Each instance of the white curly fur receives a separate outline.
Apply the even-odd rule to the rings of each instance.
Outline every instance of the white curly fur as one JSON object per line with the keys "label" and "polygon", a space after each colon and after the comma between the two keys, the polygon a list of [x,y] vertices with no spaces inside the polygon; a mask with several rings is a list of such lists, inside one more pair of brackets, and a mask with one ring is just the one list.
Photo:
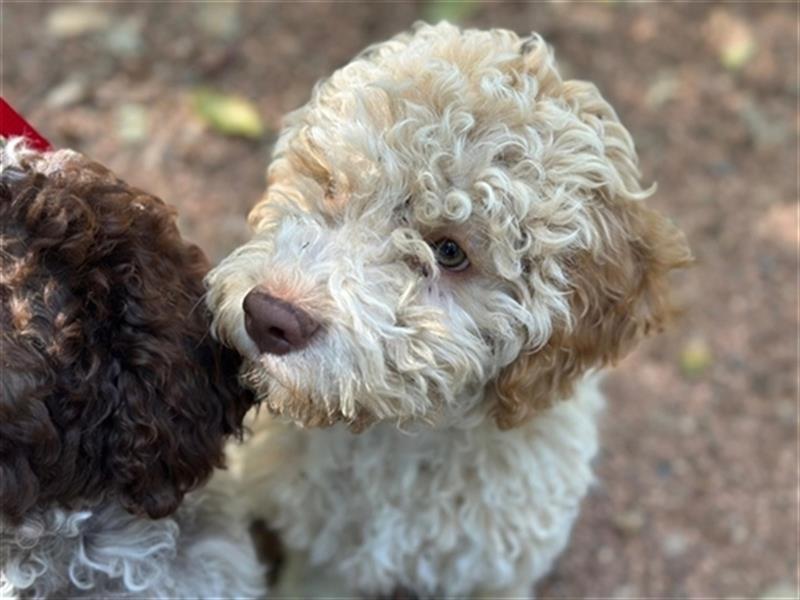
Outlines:
{"label": "white curly fur", "polygon": [[20,525],[3,524],[0,533],[0,597],[5,598],[260,598],[266,595],[265,569],[257,560],[236,499],[226,488],[230,485],[225,474],[220,474],[207,487],[188,495],[176,514],[168,518],[154,520],[133,516],[113,500],[80,510],[50,508],[28,515]]}
{"label": "white curly fur", "polygon": [[[446,24],[424,26],[368,49],[315,88],[310,102],[287,117],[269,172],[266,196],[249,214],[255,237],[230,255],[207,279],[215,333],[246,356],[243,380],[259,394],[270,411],[306,426],[339,423],[326,430],[304,430],[285,420],[263,414],[256,424],[257,438],[238,456],[255,511],[275,523],[290,547],[314,565],[341,577],[347,593],[389,593],[398,585],[428,596],[460,596],[465,594],[524,595],[562,549],[591,478],[589,464],[596,447],[595,415],[600,401],[593,379],[580,382],[586,374],[621,355],[638,335],[661,324],[663,273],[689,259],[678,231],[640,202],[652,192],[641,187],[633,141],[593,84],[560,79],[551,51],[537,34],[523,40],[507,30],[464,31]],[[243,299],[256,285],[311,314],[322,326],[307,348],[280,356],[260,353],[244,327]],[[443,238],[456,240],[472,261],[467,271],[453,272],[439,266],[432,245]]]}
{"label": "white curly fur", "polygon": [[0,137],[0,147],[2,151],[0,155],[0,172],[6,182],[13,182],[15,177],[24,177],[28,171],[32,169],[45,175],[49,175],[61,169],[63,165],[78,155],[74,151],[67,149],[56,151],[52,154],[47,154],[31,149],[25,137],[16,136],[9,138]]}
{"label": "white curly fur", "polygon": [[590,462],[597,449],[595,417],[604,402],[594,379],[588,380],[572,402],[559,404],[547,414],[517,429],[502,431],[485,421],[476,421],[442,431],[420,426],[402,430],[383,422],[356,436],[341,425],[321,430],[302,430],[263,416],[258,418],[254,435],[245,446],[231,451],[255,515],[268,518],[289,548],[297,551],[277,587],[271,590],[273,597],[351,597],[357,594],[388,596],[398,585],[427,597],[529,597],[533,581],[545,574],[566,543],[580,503],[592,481]]}

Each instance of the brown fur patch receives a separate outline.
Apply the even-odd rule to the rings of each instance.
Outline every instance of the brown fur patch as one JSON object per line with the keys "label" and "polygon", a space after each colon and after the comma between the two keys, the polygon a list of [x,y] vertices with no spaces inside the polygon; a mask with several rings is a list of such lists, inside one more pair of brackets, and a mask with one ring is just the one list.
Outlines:
{"label": "brown fur patch", "polygon": [[494,415],[500,428],[514,427],[572,393],[575,384],[588,369],[612,363],[624,356],[641,337],[661,330],[674,313],[668,294],[668,272],[691,263],[692,259],[684,234],[667,219],[638,201],[629,201],[615,206],[601,206],[595,212],[595,218],[604,220],[612,239],[605,240],[605,252],[595,257],[587,251],[573,256],[568,265],[569,279],[573,284],[571,298],[572,328],[562,326],[541,350],[524,354],[502,371],[494,386],[495,398]]}

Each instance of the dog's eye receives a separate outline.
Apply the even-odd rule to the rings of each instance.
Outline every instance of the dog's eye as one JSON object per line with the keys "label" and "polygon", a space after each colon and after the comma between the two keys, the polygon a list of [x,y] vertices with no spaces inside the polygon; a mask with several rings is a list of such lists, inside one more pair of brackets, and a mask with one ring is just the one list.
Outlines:
{"label": "dog's eye", "polygon": [[444,268],[451,271],[462,271],[470,266],[470,262],[464,250],[454,241],[450,239],[443,239],[431,244],[438,263]]}

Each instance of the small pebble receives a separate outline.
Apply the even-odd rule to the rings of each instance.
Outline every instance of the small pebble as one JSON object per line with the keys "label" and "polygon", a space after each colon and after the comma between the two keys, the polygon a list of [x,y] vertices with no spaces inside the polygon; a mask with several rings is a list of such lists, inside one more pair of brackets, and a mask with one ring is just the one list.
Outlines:
{"label": "small pebble", "polygon": [[44,101],[46,106],[53,109],[64,108],[78,103],[87,98],[89,91],[85,82],[80,79],[75,78],[73,79],[68,79],[54,87],[47,95]]}
{"label": "small pebble", "polygon": [[645,519],[641,512],[636,510],[632,510],[617,514],[613,518],[613,522],[618,531],[626,535],[633,535],[639,532],[644,525]]}
{"label": "small pebble", "polygon": [[685,536],[679,533],[673,533],[665,536],[662,542],[662,548],[666,557],[671,558],[675,558],[685,553],[689,546],[689,541]]}

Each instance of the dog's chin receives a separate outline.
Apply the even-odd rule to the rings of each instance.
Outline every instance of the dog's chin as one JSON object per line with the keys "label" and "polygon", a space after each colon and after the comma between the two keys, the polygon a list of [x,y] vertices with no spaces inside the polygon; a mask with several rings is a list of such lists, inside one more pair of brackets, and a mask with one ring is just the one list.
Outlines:
{"label": "dog's chin", "polygon": [[343,413],[339,408],[338,398],[324,397],[307,387],[308,382],[300,381],[284,358],[267,355],[262,355],[254,360],[250,359],[245,362],[242,372],[242,380],[245,386],[251,389],[271,414],[291,421],[302,428],[323,428],[342,423],[355,432],[361,432],[376,420],[365,409],[357,408],[355,414],[349,415]]}

